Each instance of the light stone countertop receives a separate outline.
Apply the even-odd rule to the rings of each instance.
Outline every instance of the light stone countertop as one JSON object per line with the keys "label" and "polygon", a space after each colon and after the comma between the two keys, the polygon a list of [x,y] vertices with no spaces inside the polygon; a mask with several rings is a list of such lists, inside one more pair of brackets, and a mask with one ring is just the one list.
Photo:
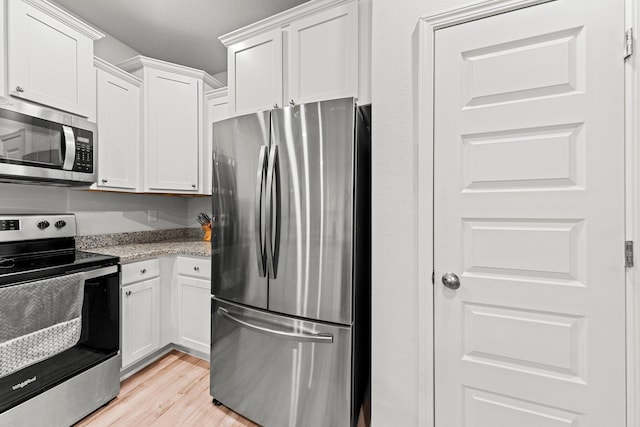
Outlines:
{"label": "light stone countertop", "polygon": [[161,256],[178,255],[210,257],[212,252],[211,243],[200,240],[181,240],[171,240],[149,243],[141,243],[116,245],[83,249],[90,252],[121,257],[120,258],[121,263],[127,263]]}

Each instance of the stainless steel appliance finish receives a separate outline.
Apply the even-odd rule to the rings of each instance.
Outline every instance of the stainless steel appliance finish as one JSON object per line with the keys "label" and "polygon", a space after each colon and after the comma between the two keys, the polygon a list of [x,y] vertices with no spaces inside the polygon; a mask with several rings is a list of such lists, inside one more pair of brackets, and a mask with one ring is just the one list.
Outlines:
{"label": "stainless steel appliance finish", "polygon": [[[0,218],[0,288],[3,292],[0,311],[4,326],[20,333],[4,334],[0,346],[7,359],[17,361],[0,376],[0,425],[69,425],[96,409],[118,394],[120,361],[119,342],[120,272],[118,258],[75,250],[76,222],[74,214],[2,214]],[[59,346],[61,336],[57,334],[67,322],[67,316],[72,316],[77,337]],[[68,285],[77,299],[67,311],[64,305],[55,302],[63,293]],[[15,344],[16,340],[33,341],[37,333],[36,352],[30,352]],[[64,282],[72,277],[72,284]]]}
{"label": "stainless steel appliance finish", "polygon": [[25,427],[42,426],[53,427],[68,427],[110,401],[120,392],[120,356],[118,355],[64,382],[5,412],[0,414],[0,426]]}
{"label": "stainless steel appliance finish", "polygon": [[[273,198],[267,196],[267,225],[271,220],[280,222],[279,242],[273,242],[273,263],[270,263],[269,311],[348,325],[352,320],[352,289],[354,218],[353,208],[355,184],[354,104],[352,98],[329,102],[302,104],[275,110],[271,113],[272,129],[271,153],[276,153],[280,171],[280,208],[276,208]],[[269,178],[275,175],[275,166],[269,169]],[[266,187],[277,191],[275,183]],[[280,218],[269,218],[270,213]]]}
{"label": "stainless steel appliance finish", "polygon": [[[264,426],[350,426],[350,413],[351,391],[347,379],[351,378],[351,357],[352,333],[350,327],[310,322],[260,311],[214,299],[212,306],[214,339],[217,343],[211,355],[212,365],[212,395],[221,397],[223,404]],[[230,363],[215,363],[222,360]]]}
{"label": "stainless steel appliance finish", "polygon": [[76,224],[75,215],[71,214],[30,214],[4,215],[0,214],[0,243],[40,239],[76,237]]}
{"label": "stainless steel appliance finish", "polygon": [[97,126],[82,118],[15,100],[0,97],[0,182],[39,183],[66,186],[88,186],[96,181],[96,156]]}
{"label": "stainless steel appliance finish", "polygon": [[212,255],[212,318],[211,393],[214,399],[261,424],[272,426],[297,426],[355,425],[370,374],[370,129],[367,125],[371,107],[356,107],[353,97],[336,100],[290,106],[226,120],[213,124],[213,150],[215,162],[213,200],[213,240],[220,251]]}
{"label": "stainless steel appliance finish", "polygon": [[215,283],[217,293],[223,293],[228,300],[267,309],[267,285],[264,278],[266,259],[256,257],[256,248],[262,251],[264,231],[255,222],[256,212],[261,209],[263,198],[255,196],[257,191],[264,193],[265,184],[256,184],[256,175],[261,175],[267,169],[263,166],[256,171],[257,164],[266,166],[264,154],[269,142],[269,112],[264,112],[236,118],[226,122],[226,126],[213,126],[213,140],[217,142],[213,154],[213,197],[216,202],[213,221],[216,229],[216,244],[226,248],[216,260]]}

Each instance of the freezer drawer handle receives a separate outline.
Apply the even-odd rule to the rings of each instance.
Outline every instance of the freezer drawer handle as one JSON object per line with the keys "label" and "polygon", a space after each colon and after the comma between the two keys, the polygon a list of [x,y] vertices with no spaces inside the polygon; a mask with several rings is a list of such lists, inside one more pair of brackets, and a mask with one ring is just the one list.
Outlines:
{"label": "freezer drawer handle", "polygon": [[333,343],[333,335],[327,333],[309,334],[275,330],[255,325],[239,319],[232,315],[224,308],[220,307],[217,311],[220,314],[230,320],[248,329],[274,336],[286,338],[292,338],[298,341],[314,342],[321,343]]}

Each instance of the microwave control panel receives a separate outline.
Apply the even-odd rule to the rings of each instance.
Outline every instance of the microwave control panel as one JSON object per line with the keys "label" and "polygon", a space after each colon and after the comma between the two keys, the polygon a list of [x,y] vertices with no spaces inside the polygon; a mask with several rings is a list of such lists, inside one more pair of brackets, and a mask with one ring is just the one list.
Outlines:
{"label": "microwave control panel", "polygon": [[73,171],[88,173],[93,173],[93,152],[92,133],[90,132],[75,128],[76,136],[76,148],[75,159],[73,167]]}

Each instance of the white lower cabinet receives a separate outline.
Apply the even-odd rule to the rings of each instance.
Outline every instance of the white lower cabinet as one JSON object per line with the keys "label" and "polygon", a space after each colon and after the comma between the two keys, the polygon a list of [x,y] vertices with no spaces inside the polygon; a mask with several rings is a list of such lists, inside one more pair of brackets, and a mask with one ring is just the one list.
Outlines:
{"label": "white lower cabinet", "polygon": [[170,256],[122,264],[121,307],[121,338],[122,370],[138,369],[145,359],[152,362],[154,352],[176,345],[201,357],[208,357],[210,350],[210,259],[202,257],[180,256]]}
{"label": "white lower cabinet", "polygon": [[176,279],[174,283],[174,306],[176,323],[175,336],[176,343],[188,349],[207,354],[210,350],[210,300],[211,296],[210,287],[210,259],[185,257],[181,256],[176,259]]}
{"label": "white lower cabinet", "polygon": [[122,313],[122,368],[125,368],[146,356],[152,353],[160,347],[160,283],[158,259],[154,259],[122,265],[121,307]]}

